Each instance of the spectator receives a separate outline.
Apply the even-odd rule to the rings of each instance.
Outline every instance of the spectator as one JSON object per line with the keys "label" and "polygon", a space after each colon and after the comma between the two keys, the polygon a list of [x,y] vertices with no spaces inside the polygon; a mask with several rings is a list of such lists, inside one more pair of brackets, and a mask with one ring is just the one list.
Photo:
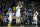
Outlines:
{"label": "spectator", "polygon": [[0,16],[0,23],[2,27],[3,25],[3,23],[2,16]]}
{"label": "spectator", "polygon": [[6,18],[3,17],[2,19],[3,21],[3,25],[7,25],[7,21]]}
{"label": "spectator", "polygon": [[31,13],[29,10],[28,15],[29,25],[31,25],[32,24]]}

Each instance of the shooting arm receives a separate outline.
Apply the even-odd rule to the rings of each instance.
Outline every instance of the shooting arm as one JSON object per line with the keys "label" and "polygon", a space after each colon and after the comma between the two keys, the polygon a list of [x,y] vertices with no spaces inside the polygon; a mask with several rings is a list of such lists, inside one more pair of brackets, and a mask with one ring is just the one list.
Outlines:
{"label": "shooting arm", "polygon": [[19,8],[21,8],[23,6],[21,5]]}

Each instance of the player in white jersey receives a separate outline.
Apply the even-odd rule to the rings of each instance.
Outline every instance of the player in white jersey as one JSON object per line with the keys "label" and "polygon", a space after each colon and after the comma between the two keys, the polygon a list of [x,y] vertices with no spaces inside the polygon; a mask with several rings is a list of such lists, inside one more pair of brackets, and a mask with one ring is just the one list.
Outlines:
{"label": "player in white jersey", "polygon": [[12,19],[12,9],[10,7],[8,11],[9,15],[9,23],[11,23]]}
{"label": "player in white jersey", "polygon": [[35,22],[37,26],[38,17],[37,19],[38,13],[37,11],[36,11],[33,16],[33,19]]}
{"label": "player in white jersey", "polygon": [[22,6],[23,5],[19,4],[18,5],[16,8],[16,23],[20,23],[20,9]]}

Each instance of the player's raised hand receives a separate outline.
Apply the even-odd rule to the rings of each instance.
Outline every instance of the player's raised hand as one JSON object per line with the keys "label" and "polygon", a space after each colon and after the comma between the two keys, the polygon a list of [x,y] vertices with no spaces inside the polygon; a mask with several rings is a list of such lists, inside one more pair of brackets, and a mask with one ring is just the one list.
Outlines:
{"label": "player's raised hand", "polygon": [[21,7],[23,7],[22,4]]}

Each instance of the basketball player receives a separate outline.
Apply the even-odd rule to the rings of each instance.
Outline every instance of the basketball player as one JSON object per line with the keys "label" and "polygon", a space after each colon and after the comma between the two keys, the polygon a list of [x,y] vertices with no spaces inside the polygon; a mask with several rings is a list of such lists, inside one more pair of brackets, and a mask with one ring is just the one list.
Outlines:
{"label": "basketball player", "polygon": [[11,23],[12,19],[12,10],[9,6],[8,14],[9,12],[9,23]]}
{"label": "basketball player", "polygon": [[18,23],[19,25],[20,21],[20,9],[22,6],[20,0],[16,8],[16,25]]}
{"label": "basketball player", "polygon": [[37,25],[38,18],[37,20],[38,12],[36,10],[33,16],[33,20],[35,21],[36,25]]}

